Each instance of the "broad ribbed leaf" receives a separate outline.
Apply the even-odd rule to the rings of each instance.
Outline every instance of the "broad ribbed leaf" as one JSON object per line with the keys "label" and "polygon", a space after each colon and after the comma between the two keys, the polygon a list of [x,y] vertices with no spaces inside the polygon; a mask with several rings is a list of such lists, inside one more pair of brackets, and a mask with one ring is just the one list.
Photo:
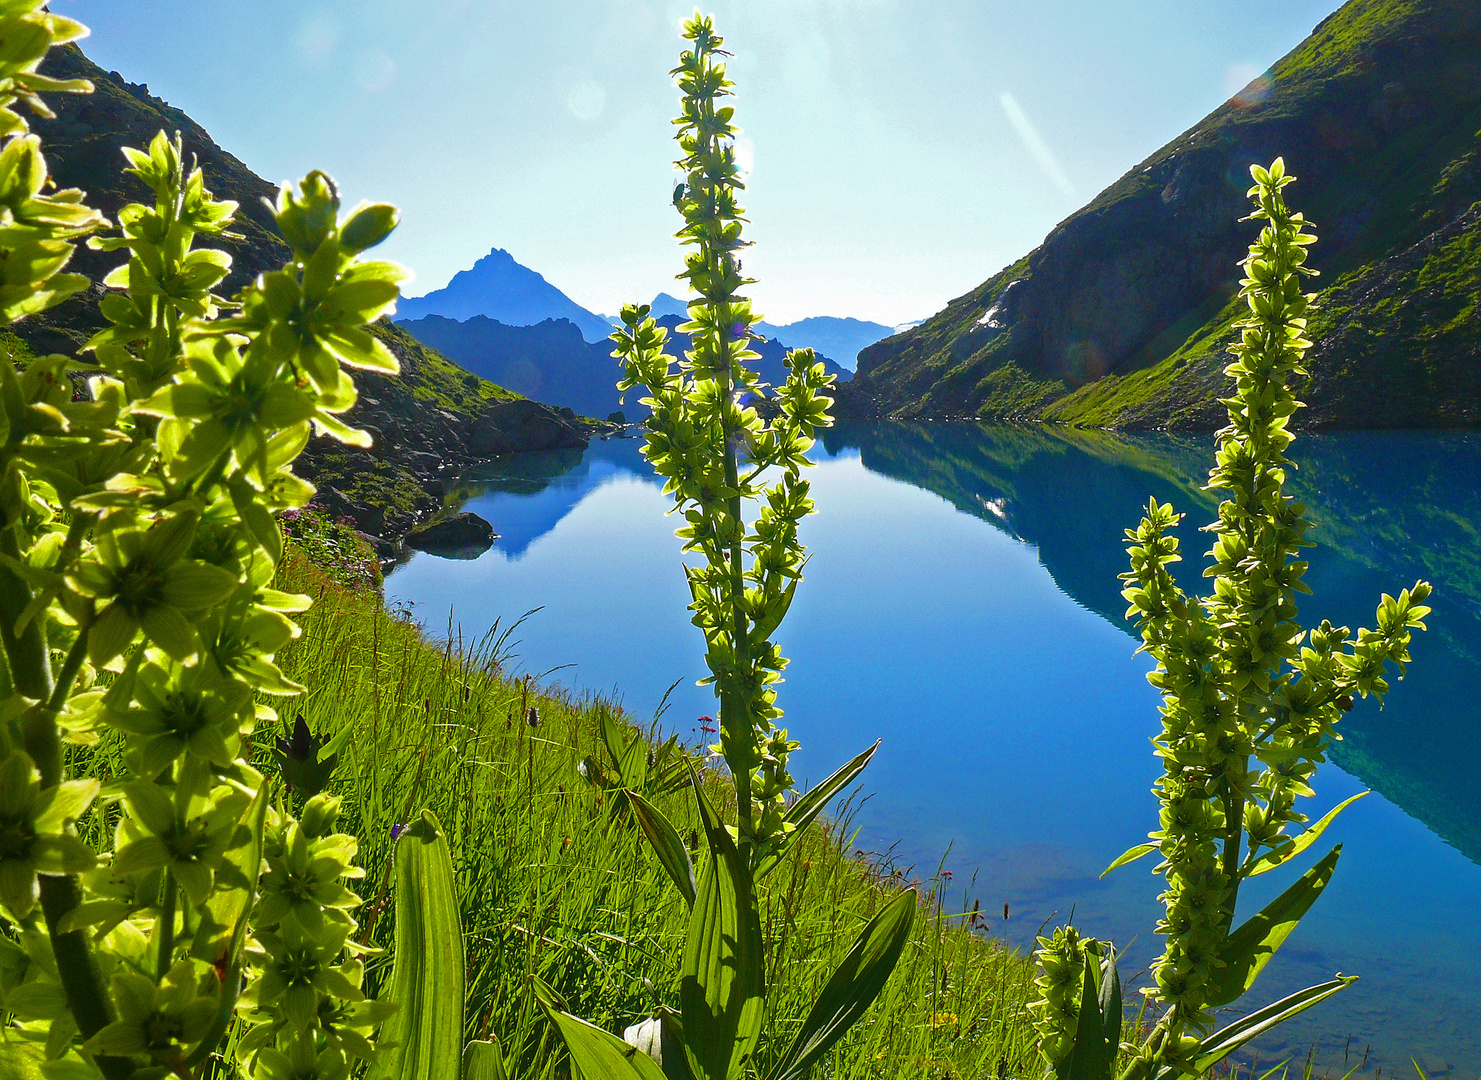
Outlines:
{"label": "broad ribbed leaf", "polygon": [[1201,1075],[1254,1038],[1334,994],[1357,980],[1356,976],[1339,976],[1333,980],[1308,988],[1272,1004],[1205,1038],[1201,1044],[1194,1060],[1195,1071]]}
{"label": "broad ribbed leaf", "polygon": [[1329,854],[1262,910],[1247,921],[1227,939],[1218,956],[1224,966],[1217,968],[1207,984],[1206,1001],[1207,1007],[1216,1008],[1230,1003],[1251,987],[1261,971],[1310,908],[1330,880],[1341,851],[1341,845],[1337,845]]}
{"label": "broad ribbed leaf", "polygon": [[497,1040],[491,1036],[489,1040],[475,1040],[468,1043],[463,1055],[463,1080],[507,1080],[501,1049]]}
{"label": "broad ribbed leaf", "polygon": [[1283,864],[1298,855],[1318,839],[1326,829],[1344,809],[1371,792],[1363,791],[1343,801],[1307,830],[1295,838],[1289,846],[1276,849],[1266,853],[1252,863],[1245,873],[1246,877],[1256,876]]}
{"label": "broad ribbed leaf", "polygon": [[918,899],[914,890],[907,890],[884,908],[867,924],[825,986],[786,1053],[771,1073],[770,1080],[798,1080],[859,1018],[880,993],[907,943],[914,920]]}
{"label": "broad ribbed leaf", "polygon": [[724,825],[706,801],[701,783],[694,787],[710,852],[691,914],[684,949],[680,996],[686,1055],[695,1080],[733,1080],[743,1074],[755,1048],[763,1017],[764,953],[750,870]]}
{"label": "broad ribbed leaf", "polygon": [[661,863],[673,880],[691,909],[695,903],[697,891],[694,869],[686,847],[671,823],[659,810],[635,792],[628,792],[627,795],[639,825],[658,856]]}
{"label": "broad ribbed leaf", "polygon": [[791,829],[775,851],[763,857],[754,869],[754,878],[759,880],[779,866],[790,844],[818,815],[835,795],[855,779],[867,765],[881,743],[877,741],[872,746],[846,763],[832,775],[797,800],[783,817]]}
{"label": "broad ribbed leaf", "polygon": [[599,716],[599,730],[608,753],[610,761],[617,772],[619,780],[625,780],[622,776],[622,765],[628,745],[624,728],[608,709],[601,709]]}
{"label": "broad ribbed leaf", "polygon": [[663,1072],[653,1060],[619,1038],[576,1017],[546,1005],[546,1012],[556,1024],[582,1080],[665,1080]]}
{"label": "broad ribbed leaf", "polygon": [[423,809],[421,819],[403,830],[395,845],[396,913],[394,964],[387,998],[399,1006],[382,1028],[382,1041],[396,1045],[382,1052],[367,1074],[367,1080],[423,1080],[430,1077],[457,1077],[463,1051],[464,956],[453,870],[446,836],[435,815]]}
{"label": "broad ribbed leaf", "polygon": [[1145,843],[1131,847],[1108,866],[1099,876],[1103,879],[1114,870],[1131,862],[1135,861],[1152,852],[1158,850],[1158,845],[1154,843]]}
{"label": "broad ribbed leaf", "polygon": [[1110,1047],[1113,1061],[1120,1042],[1123,1019],[1123,994],[1115,950],[1113,944],[1105,943],[1106,956],[1102,963],[1098,1005],[1104,1036]]}
{"label": "broad ribbed leaf", "polygon": [[1082,978],[1082,995],[1074,1044],[1071,1053],[1055,1068],[1055,1076],[1060,1080],[1110,1080],[1118,1043],[1107,1043],[1100,1009],[1098,972],[1093,955],[1087,955]]}
{"label": "broad ribbed leaf", "polygon": [[44,1048],[39,1044],[25,1044],[18,1042],[0,1043],[0,1080],[44,1080],[40,1066],[45,1057]]}

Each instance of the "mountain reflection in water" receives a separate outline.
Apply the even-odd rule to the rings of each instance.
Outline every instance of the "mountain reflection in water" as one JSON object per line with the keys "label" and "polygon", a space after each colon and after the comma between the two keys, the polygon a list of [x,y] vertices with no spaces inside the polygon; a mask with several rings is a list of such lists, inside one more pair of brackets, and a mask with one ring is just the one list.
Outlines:
{"label": "mountain reflection in water", "polygon": [[[798,779],[816,779],[877,736],[885,743],[866,777],[859,842],[928,877],[947,847],[958,893],[992,911],[1011,900],[1013,917],[999,932],[1024,949],[1042,920],[1074,917],[1084,930],[1129,944],[1132,971],[1154,956],[1157,882],[1147,861],[1098,880],[1105,863],[1156,825],[1150,785],[1159,770],[1145,740],[1157,730],[1156,693],[1146,684],[1116,577],[1127,567],[1123,539],[1151,495],[1186,512],[1179,582],[1199,594],[1216,497],[1201,490],[1213,454],[1210,436],[1130,436],[1035,427],[844,423],[823,435],[812,476],[818,512],[803,528],[813,558],[780,644],[793,662],[779,700],[803,749],[793,761]],[[1347,715],[1307,811],[1313,817],[1367,786],[1379,793],[1350,809],[1328,834],[1347,846],[1332,885],[1254,988],[1258,1005],[1344,970],[1363,981],[1257,1044],[1263,1061],[1316,1050],[1321,1067],[1356,1064],[1371,1043],[1370,1067],[1407,1068],[1411,1054],[1433,1075],[1481,1073],[1481,994],[1472,959],[1481,952],[1481,785],[1477,785],[1481,690],[1481,437],[1463,433],[1382,432],[1301,436],[1291,486],[1318,522],[1302,618],[1370,626],[1378,597],[1426,576],[1436,585],[1429,631],[1416,639],[1411,677],[1395,685],[1385,710],[1364,702]],[[387,598],[408,603],[429,626],[442,627],[450,606],[467,633],[544,605],[521,629],[520,664],[535,673],[571,663],[559,676],[577,690],[621,691],[634,714],[648,716],[668,683],[685,676],[667,720],[683,735],[714,700],[691,682],[703,673],[702,644],[689,622],[669,504],[633,439],[595,443],[583,454],[529,455],[471,483],[468,505],[502,534],[492,550],[466,564],[419,554],[387,579]],[[1290,880],[1279,872],[1252,881],[1240,908],[1255,911]]]}
{"label": "mountain reflection in water", "polygon": [[[1481,567],[1481,436],[1449,433],[1359,432],[1303,436],[1294,446],[1297,469],[1287,485],[1317,523],[1306,581],[1314,595],[1300,598],[1308,623],[1324,618],[1353,627],[1373,625],[1377,599],[1425,577],[1437,586],[1428,630],[1414,644],[1417,677],[1397,684],[1384,710],[1357,709],[1342,722],[1343,741],[1332,746],[1330,759],[1421,821],[1476,862],[1481,863]],[[1210,461],[1208,437],[1181,435],[1128,435],[1045,427],[852,423],[829,430],[822,441],[830,454],[857,448],[866,469],[933,491],[958,508],[1035,546],[1042,564],[1065,594],[1130,633],[1117,575],[1127,569],[1123,530],[1135,526],[1150,496],[1187,514],[1179,531],[1184,559],[1172,568],[1181,587],[1190,594],[1206,594],[1209,536],[1199,529],[1213,518],[1218,498],[1204,489]]]}

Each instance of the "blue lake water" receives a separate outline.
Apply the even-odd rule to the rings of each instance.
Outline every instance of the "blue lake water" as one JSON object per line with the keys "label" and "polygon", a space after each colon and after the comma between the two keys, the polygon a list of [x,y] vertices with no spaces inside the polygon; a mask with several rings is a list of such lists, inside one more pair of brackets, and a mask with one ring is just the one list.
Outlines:
{"label": "blue lake water", "polygon": [[[839,425],[816,448],[811,476],[818,510],[802,530],[813,559],[779,640],[791,662],[779,699],[800,749],[792,769],[800,782],[816,781],[878,737],[884,742],[865,778],[857,845],[929,878],[944,855],[957,896],[1000,916],[995,931],[1025,950],[1042,922],[1073,916],[1082,930],[1129,945],[1132,970],[1154,956],[1157,883],[1149,859],[1098,880],[1102,867],[1154,827],[1156,696],[1122,613],[1123,529],[1135,525],[1149,494],[1185,510],[1183,586],[1198,590],[1213,500],[1199,489],[1212,457],[1208,436],[1127,437],[1007,427],[870,423]],[[1382,710],[1369,700],[1348,713],[1306,812],[1314,818],[1348,795],[1371,788],[1327,833],[1346,847],[1332,885],[1254,987],[1256,1005],[1343,972],[1362,981],[1256,1044],[1263,1062],[1315,1051],[1321,1066],[1367,1065],[1410,1074],[1412,1056],[1432,1075],[1481,1075],[1481,435],[1400,432],[1308,436],[1296,443],[1296,489],[1319,522],[1302,619],[1371,626],[1376,600],[1425,576],[1437,584],[1429,630],[1413,646],[1414,664]],[[518,630],[518,667],[577,690],[614,696],[643,718],[677,679],[665,725],[687,736],[716,702],[693,682],[704,673],[700,636],[689,623],[674,519],[635,438],[595,443],[583,454],[525,455],[484,481],[467,503],[501,534],[490,552],[463,562],[420,553],[386,579],[386,594],[436,633],[452,618],[467,638],[540,607]],[[1261,876],[1241,896],[1242,918],[1290,882],[1292,871]]]}

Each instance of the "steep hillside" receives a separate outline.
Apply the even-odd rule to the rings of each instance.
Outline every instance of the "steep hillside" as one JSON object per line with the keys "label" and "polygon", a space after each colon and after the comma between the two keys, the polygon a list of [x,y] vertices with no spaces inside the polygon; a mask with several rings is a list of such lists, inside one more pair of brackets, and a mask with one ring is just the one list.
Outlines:
{"label": "steep hillside", "polygon": [[1222,421],[1223,368],[1242,256],[1254,226],[1236,221],[1247,212],[1248,165],[1283,155],[1300,182],[1290,193],[1322,236],[1312,262],[1324,274],[1307,408],[1296,420],[1308,426],[1449,426],[1481,423],[1481,159],[1481,7],[1472,0],[1351,0],[1267,73],[1191,130],[1143,162],[1049,234],[1043,245],[919,326],[862,351],[856,378],[840,396],[840,408],[857,415],[964,416],[1048,419],[1121,427],[1207,427]]}
{"label": "steep hillside", "polygon": [[[444,478],[483,458],[524,449],[585,446],[584,425],[468,372],[383,320],[375,329],[400,360],[403,374],[397,379],[357,372],[361,396],[347,419],[376,433],[376,446],[370,451],[351,449],[326,439],[313,439],[298,469],[319,486],[318,500],[349,516],[388,552],[413,524],[441,510]],[[56,78],[88,78],[96,85],[94,94],[48,96],[57,117],[33,121],[58,186],[83,188],[92,204],[112,217],[124,205],[149,194],[135,178],[123,175],[120,146],[145,146],[158,130],[181,133],[187,155],[195,155],[214,194],[240,202],[235,238],[219,242],[233,256],[233,270],[219,291],[229,296],[261,272],[280,266],[288,256],[263,198],[273,199],[277,189],[219,146],[192,119],[116,73],[103,71],[73,45],[52,52],[41,71]],[[35,353],[76,352],[103,323],[96,304],[105,291],[97,285],[41,316],[30,317],[13,327],[21,348]],[[80,246],[70,266],[98,281],[121,259],[116,253],[99,253]]]}
{"label": "steep hillside", "polygon": [[583,308],[537,272],[522,265],[503,249],[493,249],[470,269],[457,273],[445,287],[420,297],[403,299],[397,317],[398,322],[437,316],[461,321],[483,316],[509,326],[530,326],[549,320],[566,320],[575,325],[586,340],[601,343],[611,331],[608,320]]}

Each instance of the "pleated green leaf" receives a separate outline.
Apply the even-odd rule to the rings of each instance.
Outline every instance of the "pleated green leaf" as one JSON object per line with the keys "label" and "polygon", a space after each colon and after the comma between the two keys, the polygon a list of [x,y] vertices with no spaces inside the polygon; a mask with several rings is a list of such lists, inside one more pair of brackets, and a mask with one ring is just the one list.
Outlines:
{"label": "pleated green leaf", "polygon": [[770,1080],[799,1080],[862,1015],[879,995],[908,941],[915,917],[918,899],[914,890],[907,890],[879,912],[865,927],[823,989],[789,1048],[770,1075]]}
{"label": "pleated green leaf", "polygon": [[1154,851],[1158,850],[1158,845],[1154,843],[1143,843],[1130,848],[1115,860],[1098,876],[1102,879],[1116,869],[1137,860]]}
{"label": "pleated green leaf", "polygon": [[462,1080],[507,1080],[501,1049],[497,1040],[491,1036],[489,1040],[475,1040],[468,1043],[463,1056]]}
{"label": "pleated green leaf", "polygon": [[684,948],[680,997],[686,1056],[695,1080],[732,1080],[743,1075],[755,1048],[763,1018],[764,952],[750,869],[724,825],[706,800],[701,783],[693,785],[710,851],[691,914]]}
{"label": "pleated green leaf", "polygon": [[1122,987],[1114,946],[1105,942],[1106,955],[1102,963],[1098,1002],[1103,1034],[1110,1048],[1112,1064],[1120,1042],[1124,1008]]}
{"label": "pleated green leaf", "polygon": [[464,962],[462,935],[450,852],[444,830],[431,810],[423,810],[420,819],[403,830],[395,845],[396,906],[395,953],[388,998],[399,1006],[382,1028],[382,1041],[396,1044],[382,1053],[367,1074],[368,1080],[424,1080],[431,1077],[455,1077],[459,1074],[463,1052]]}
{"label": "pleated green leaf", "polygon": [[38,1044],[13,1043],[0,1043],[0,1080],[44,1080],[40,1067],[45,1055],[42,1047]]}
{"label": "pleated green leaf", "polygon": [[640,827],[658,855],[660,862],[673,880],[691,909],[695,904],[697,888],[693,866],[687,849],[674,827],[660,811],[637,793],[629,791],[627,797]]}
{"label": "pleated green leaf", "polygon": [[1341,851],[1341,845],[1337,845],[1331,852],[1261,911],[1247,921],[1227,939],[1218,956],[1224,966],[1216,968],[1207,985],[1206,1004],[1214,1008],[1230,1003],[1251,987],[1261,971],[1310,908],[1330,880]]}
{"label": "pleated green leaf", "polygon": [[762,857],[754,869],[754,877],[758,881],[776,868],[784,858],[791,843],[819,814],[834,797],[860,774],[878,749],[881,742],[876,743],[846,763],[833,774],[797,800],[788,810],[783,818],[792,829],[780,842],[776,851]]}
{"label": "pleated green leaf", "polygon": [[1363,791],[1346,799],[1331,810],[1310,828],[1293,839],[1290,844],[1266,853],[1252,863],[1245,872],[1246,877],[1256,876],[1283,864],[1298,855],[1318,839],[1326,829],[1345,808],[1371,792]]}
{"label": "pleated green leaf", "polygon": [[[1205,1038],[1200,1046],[1194,1061],[1195,1072],[1201,1075],[1259,1035],[1340,991],[1357,980],[1356,976],[1339,976],[1335,979],[1300,991],[1268,1006]],[[1158,1080],[1168,1080],[1163,1074],[1171,1071],[1164,1070],[1158,1076]]]}
{"label": "pleated green leaf", "polygon": [[546,1013],[557,1026],[582,1080],[665,1080],[664,1073],[652,1059],[618,1037],[545,1003]]}
{"label": "pleated green leaf", "polygon": [[1058,1080],[1110,1080],[1116,1054],[1116,1043],[1107,1041],[1101,1015],[1097,971],[1093,956],[1087,955],[1083,970],[1081,999],[1073,1050],[1053,1071]]}

